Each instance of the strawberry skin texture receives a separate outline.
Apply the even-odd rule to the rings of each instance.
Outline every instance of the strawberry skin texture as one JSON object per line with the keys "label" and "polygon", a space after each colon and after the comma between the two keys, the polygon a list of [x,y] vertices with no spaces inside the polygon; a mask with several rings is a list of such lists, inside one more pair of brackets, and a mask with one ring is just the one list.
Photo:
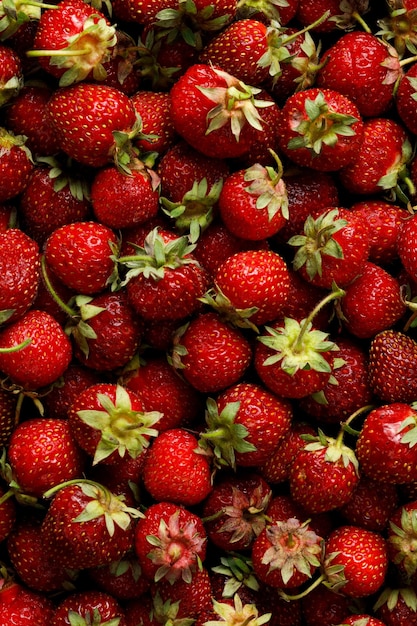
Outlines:
{"label": "strawberry skin texture", "polygon": [[8,135],[11,134],[4,128],[0,127],[0,175],[2,182],[0,190],[0,203],[14,198],[24,191],[34,167],[33,163],[25,145],[26,139],[20,140],[12,138],[12,142],[18,143],[10,143]]}
{"label": "strawberry skin texture", "polygon": [[134,143],[141,151],[156,151],[161,156],[167,152],[172,146],[176,145],[177,138],[169,113],[170,106],[169,101],[169,93],[161,91],[148,91],[141,88],[131,96],[131,101],[134,106],[136,112],[140,115],[142,122],[142,132],[146,135],[151,134],[157,137],[149,139],[139,137]]}
{"label": "strawberry skin texture", "polygon": [[100,622],[103,624],[114,622],[118,626],[128,626],[125,617],[124,611],[116,599],[109,594],[102,591],[93,590],[91,591],[78,591],[71,594],[59,602],[54,613],[53,626],[66,626],[68,623],[68,615],[76,615],[75,619],[85,619],[87,623],[96,610],[100,618]]}
{"label": "strawberry skin texture", "polygon": [[200,454],[196,451],[198,444],[196,437],[181,428],[165,430],[154,440],[146,455],[143,470],[143,479],[145,487],[152,497],[158,501],[169,501],[187,506],[192,506],[204,500],[211,491],[211,472],[209,460],[204,454]]}
{"label": "strawberry skin texture", "polygon": [[16,624],[16,626],[42,626],[53,623],[54,609],[54,605],[52,601],[42,593],[33,591],[21,584],[16,582],[6,582],[0,593],[0,623],[9,625]]}
{"label": "strawberry skin texture", "polygon": [[399,504],[399,497],[397,485],[372,479],[363,474],[360,479],[350,500],[341,509],[341,513],[346,523],[360,526],[369,530],[377,532],[384,532],[387,526],[390,516],[395,512]]}
{"label": "strawberry skin texture", "polygon": [[389,329],[377,334],[371,341],[369,352],[369,377],[370,385],[376,397],[384,403],[397,402],[414,402],[417,396],[417,343],[412,337],[394,329]]}
{"label": "strawberry skin texture", "polygon": [[[56,89],[47,106],[51,124],[57,136],[60,148],[72,158],[83,164],[95,167],[100,167],[112,161],[115,149],[115,143],[113,131],[127,131],[131,130],[136,120],[136,112],[130,98],[119,90],[110,86],[83,82],[71,86]],[[94,116],[89,115],[89,111],[94,111]]]}
{"label": "strawberry skin texture", "polygon": [[401,120],[411,133],[417,133],[417,122],[414,105],[415,101],[414,96],[416,92],[417,65],[413,63],[402,77],[396,92],[395,101],[396,110]]}
{"label": "strawberry skin texture", "polygon": [[404,268],[413,280],[417,280],[417,254],[416,250],[417,238],[417,218],[413,215],[404,221],[400,227],[398,234],[397,243],[398,254]]}

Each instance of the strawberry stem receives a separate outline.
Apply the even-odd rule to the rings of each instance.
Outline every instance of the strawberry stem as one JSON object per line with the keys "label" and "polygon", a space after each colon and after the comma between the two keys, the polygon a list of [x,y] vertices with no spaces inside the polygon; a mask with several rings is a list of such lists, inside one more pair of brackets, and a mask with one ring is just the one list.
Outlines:
{"label": "strawberry stem", "polygon": [[10,347],[4,348],[0,348],[0,353],[13,353],[21,350],[28,346],[31,342],[32,340],[31,338],[27,338],[19,344]]}
{"label": "strawberry stem", "polygon": [[292,601],[299,600],[305,597],[322,583],[323,583],[326,577],[322,573],[311,585],[301,592],[297,594],[292,595],[288,594],[282,589],[278,589],[278,593],[280,597],[287,601]]}
{"label": "strawberry stem", "polygon": [[31,57],[39,57],[48,56],[52,57],[67,56],[79,56],[86,55],[91,53],[93,48],[91,47],[85,47],[71,50],[67,48],[63,49],[39,50],[29,50],[26,52],[26,56]]}
{"label": "strawberry stem", "polygon": [[52,284],[48,275],[47,270],[46,260],[44,255],[42,255],[41,260],[41,270],[44,281],[46,286],[49,293],[53,299],[59,306],[69,317],[73,317],[76,315],[76,311],[70,307],[59,297],[54,288]]}

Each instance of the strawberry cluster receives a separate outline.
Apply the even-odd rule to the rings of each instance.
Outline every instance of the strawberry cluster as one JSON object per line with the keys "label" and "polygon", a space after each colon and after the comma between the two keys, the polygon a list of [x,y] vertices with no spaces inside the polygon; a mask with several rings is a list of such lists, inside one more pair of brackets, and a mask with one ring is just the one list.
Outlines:
{"label": "strawberry cluster", "polygon": [[417,157],[417,0],[152,0],[60,1],[0,0],[0,523],[0,623],[21,626],[411,626],[417,623]]}

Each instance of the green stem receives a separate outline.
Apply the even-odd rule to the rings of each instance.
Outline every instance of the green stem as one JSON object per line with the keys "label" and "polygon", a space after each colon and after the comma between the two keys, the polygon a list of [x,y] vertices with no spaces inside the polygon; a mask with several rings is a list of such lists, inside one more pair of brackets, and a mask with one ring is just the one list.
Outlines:
{"label": "green stem", "polygon": [[54,288],[50,280],[48,275],[47,270],[46,260],[44,255],[42,255],[41,262],[41,269],[43,278],[46,286],[49,293],[53,299],[58,305],[69,317],[73,317],[76,315],[76,311],[71,308],[59,297]]}
{"label": "green stem", "polygon": [[326,578],[324,574],[321,574],[312,584],[303,591],[297,594],[291,595],[286,593],[282,590],[277,591],[281,597],[287,601],[292,601],[299,600],[305,597],[312,591],[320,585]]}
{"label": "green stem", "polygon": [[289,42],[290,43],[298,37],[303,34],[315,28],[327,20],[330,15],[330,11],[328,10],[320,17],[312,23],[307,25],[300,30],[294,33],[283,38],[282,42],[282,46],[286,46]]}
{"label": "green stem", "polygon": [[359,416],[374,409],[376,405],[368,404],[370,405],[365,405],[361,407],[349,416],[345,422],[341,422],[341,428],[336,439],[337,443],[341,443],[344,433],[346,433],[357,436],[361,433],[350,426],[350,423]]}
{"label": "green stem", "polygon": [[31,343],[32,339],[27,337],[24,341],[17,345],[11,347],[5,348],[0,348],[0,353],[13,353],[21,350],[28,346]]}
{"label": "green stem", "polygon": [[73,50],[68,48],[65,48],[57,50],[30,50],[26,52],[26,56],[31,57],[46,57],[73,56],[77,56],[86,55],[91,53],[92,49],[90,46],[86,48],[81,48]]}
{"label": "green stem", "polygon": [[352,14],[352,16],[361,26],[364,30],[364,31],[368,33],[372,33],[371,29],[370,28],[366,22],[364,20],[360,14],[356,11],[355,10]]}

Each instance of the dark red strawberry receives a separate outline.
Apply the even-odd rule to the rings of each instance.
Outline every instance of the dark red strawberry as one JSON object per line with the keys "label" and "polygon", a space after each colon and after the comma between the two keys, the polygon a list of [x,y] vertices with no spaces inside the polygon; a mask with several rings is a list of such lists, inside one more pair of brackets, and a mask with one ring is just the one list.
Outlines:
{"label": "dark red strawberry", "polygon": [[417,216],[412,215],[400,225],[398,234],[397,243],[398,254],[402,264],[406,271],[413,280],[417,277],[417,257],[415,249],[415,243],[417,239]]}
{"label": "dark red strawberry", "polygon": [[[177,138],[169,113],[170,106],[168,93],[164,91],[155,91],[140,89],[131,96],[131,101],[134,106],[136,113],[141,117],[143,138],[138,137],[134,144],[143,152],[149,152],[156,151],[161,157],[170,148],[175,144]],[[153,137],[147,140],[147,136]]]}
{"label": "dark red strawberry", "polygon": [[327,11],[329,12],[324,22],[319,24],[316,28],[317,31],[326,33],[331,32],[337,29],[348,30],[354,28],[357,22],[357,18],[368,10],[368,0],[349,0],[341,5],[340,0],[321,0],[313,4],[307,0],[298,0],[296,18],[304,25],[308,25],[320,17]]}
{"label": "dark red strawberry", "polygon": [[2,542],[6,540],[15,526],[17,518],[17,509],[15,501],[11,496],[12,494],[9,489],[7,491],[4,483],[0,488],[0,539]]}
{"label": "dark red strawberry", "polygon": [[0,106],[2,106],[9,101],[17,96],[23,86],[23,67],[19,56],[10,46],[1,44],[0,47],[0,65],[1,69],[0,74]]}
{"label": "dark red strawberry", "polygon": [[109,624],[113,623],[119,626],[127,626],[123,610],[116,599],[109,594],[95,590],[78,591],[71,593],[58,603],[55,609],[52,623],[55,626],[65,626],[72,621],[78,620],[81,625],[83,620],[87,624],[92,620],[99,624]]}
{"label": "dark red strawberry", "polygon": [[165,622],[168,613],[168,617],[173,616],[179,620],[183,618],[195,620],[201,613],[211,606],[213,594],[209,570],[203,565],[196,570],[190,582],[187,582],[181,579],[171,583],[166,579],[162,579],[151,586],[153,598],[154,613],[162,618],[162,622]]}
{"label": "dark red strawberry", "polygon": [[417,622],[417,598],[416,593],[413,588],[407,585],[400,585],[402,586],[385,587],[374,605],[377,616],[382,619],[385,626],[414,626]]}
{"label": "dark red strawberry", "polygon": [[351,600],[338,593],[334,592],[326,586],[320,585],[312,590],[301,599],[302,613],[307,626],[332,626],[343,623],[342,619],[350,612]]}
{"label": "dark red strawberry", "polygon": [[389,329],[377,334],[370,343],[369,356],[369,380],[371,388],[378,399],[384,403],[399,402],[414,402],[417,395],[417,375],[416,368],[417,342],[409,335],[393,329]]}
{"label": "dark red strawberry", "polygon": [[34,168],[31,152],[26,145],[26,138],[22,135],[16,135],[4,127],[0,127],[0,176],[2,181],[2,185],[0,191],[0,202],[15,198],[24,190],[28,182],[30,175]]}
{"label": "dark red strawberry", "polygon": [[380,532],[385,531],[389,519],[399,505],[399,495],[397,485],[383,481],[383,482],[370,478],[363,474],[357,484],[350,500],[342,507],[340,511],[344,519],[347,523],[359,526],[373,531]]}
{"label": "dark red strawberry", "polygon": [[91,386],[100,382],[100,377],[98,373],[83,366],[77,363],[72,362],[65,371],[57,384],[53,386],[49,393],[42,398],[42,402],[45,416],[63,419],[66,419],[68,411],[72,404],[81,392]]}
{"label": "dark red strawberry", "polygon": [[141,597],[147,592],[150,586],[149,580],[144,576],[137,558],[132,550],[115,562],[102,566],[88,569],[88,577],[100,590],[110,594],[119,601],[125,601]]}
{"label": "dark red strawberry", "polygon": [[387,529],[387,545],[389,558],[403,578],[405,580],[415,584],[417,568],[417,564],[412,547],[416,541],[416,528],[417,502],[414,500],[405,503],[392,512],[389,518]]}

